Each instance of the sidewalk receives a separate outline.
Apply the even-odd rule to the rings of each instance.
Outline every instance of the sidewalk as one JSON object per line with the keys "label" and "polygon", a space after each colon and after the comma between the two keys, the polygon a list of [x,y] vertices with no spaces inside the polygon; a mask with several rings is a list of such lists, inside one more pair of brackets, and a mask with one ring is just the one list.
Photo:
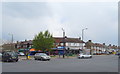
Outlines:
{"label": "sidewalk", "polygon": [[[50,58],[56,59],[54,58],[63,58],[63,55],[59,56],[60,55],[57,55]],[[75,56],[65,56],[65,58],[74,58],[78,56],[73,55]]]}
{"label": "sidewalk", "polygon": [[[19,56],[19,59],[22,60],[33,60],[34,58],[34,56],[30,56],[30,58],[28,59],[26,59],[26,56]],[[51,58],[54,59],[56,59],[61,58],[62,60],[63,56],[62,54],[59,58],[59,55],[53,56],[52,54]],[[78,56],[67,56],[69,57],[65,56],[65,58],[74,58]]]}
{"label": "sidewalk", "polygon": [[17,57],[21,60],[31,60],[34,59],[34,56],[30,56],[30,57],[31,58],[27,59],[26,56],[21,56]]}
{"label": "sidewalk", "polygon": [[[26,56],[19,56],[19,59],[22,60],[34,60],[34,56],[30,56],[30,58],[28,59],[26,59]],[[60,55],[60,58],[59,55],[54,56],[52,55],[51,54],[51,59],[63,59],[63,55]],[[72,56],[65,56],[66,59],[72,58],[76,58],[78,56],[76,55]],[[91,55],[94,56],[111,56],[109,55]],[[114,56],[114,55],[113,54],[113,56]]]}

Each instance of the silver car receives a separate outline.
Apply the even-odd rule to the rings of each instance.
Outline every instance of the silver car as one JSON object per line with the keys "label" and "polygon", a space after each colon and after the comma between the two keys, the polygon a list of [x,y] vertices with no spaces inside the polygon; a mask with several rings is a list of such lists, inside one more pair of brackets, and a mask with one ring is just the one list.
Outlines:
{"label": "silver car", "polygon": [[43,60],[41,61],[45,60],[49,60],[48,61],[52,58],[51,57],[44,53],[37,53],[34,55],[34,59],[37,60]]}
{"label": "silver car", "polygon": [[84,53],[78,55],[78,57],[79,59],[84,58],[92,58],[92,55],[86,54],[82,54]]}

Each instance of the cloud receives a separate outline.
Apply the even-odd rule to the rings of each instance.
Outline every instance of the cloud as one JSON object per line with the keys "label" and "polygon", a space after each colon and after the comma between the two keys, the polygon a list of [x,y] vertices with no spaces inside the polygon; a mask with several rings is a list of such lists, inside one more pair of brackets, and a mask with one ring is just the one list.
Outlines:
{"label": "cloud", "polygon": [[32,2],[30,3],[22,2],[20,3],[3,3],[3,30],[2,35],[4,39],[10,40],[10,35],[9,37],[8,33],[13,33],[14,35],[14,39],[17,40],[31,39],[35,36],[34,35],[41,31],[49,30],[53,35],[54,36],[62,36],[62,29],[60,28],[64,28],[66,33],[66,36],[71,37],[81,37],[82,34],[81,33],[82,29],[87,27],[88,29],[89,30],[85,30],[84,35],[85,42],[86,41],[90,39],[94,41],[94,42],[98,42],[102,43],[104,42],[108,44],[110,43],[115,44],[117,44],[117,34],[118,28],[117,30],[118,24],[117,14],[118,12],[117,7],[117,3],[89,3],[91,2],[82,3],[76,2],[72,3],[66,2],[68,3],[50,3],[46,2],[46,3],[39,2],[39,3]]}
{"label": "cloud", "polygon": [[[96,42],[106,42],[107,44],[111,43],[115,43],[115,41],[117,45],[118,37],[117,39],[118,35],[117,37],[118,29],[118,20],[117,16],[118,12],[117,8],[117,4],[115,5],[116,4],[102,3],[87,3],[89,4],[85,3],[86,4],[82,3],[74,3],[76,4],[68,3],[70,4],[65,4],[65,11],[63,11],[67,13],[64,15],[66,16],[68,20],[66,24],[69,24],[66,26],[69,26],[69,31],[72,31],[70,32],[69,33],[70,36],[75,36],[75,34],[80,36],[81,36],[81,31],[82,29],[87,27],[89,29],[85,31],[85,40],[91,39]],[[70,15],[67,15],[68,14]],[[74,33],[71,33],[72,32]]]}
{"label": "cloud", "polygon": [[0,46],[2,43],[2,3],[0,1]]}

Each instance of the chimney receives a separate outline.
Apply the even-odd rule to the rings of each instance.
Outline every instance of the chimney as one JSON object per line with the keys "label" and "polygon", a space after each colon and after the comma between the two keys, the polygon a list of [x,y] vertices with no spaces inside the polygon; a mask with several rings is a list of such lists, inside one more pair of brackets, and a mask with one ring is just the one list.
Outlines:
{"label": "chimney", "polygon": [[25,43],[27,41],[25,38]]}
{"label": "chimney", "polygon": [[16,42],[19,43],[19,41]]}
{"label": "chimney", "polygon": [[108,45],[111,46],[111,44]]}
{"label": "chimney", "polygon": [[79,37],[79,40],[81,40],[81,37]]}
{"label": "chimney", "polygon": [[67,36],[65,36],[65,39],[67,39]]}
{"label": "chimney", "polygon": [[114,47],[116,46],[114,45],[113,45]]}
{"label": "chimney", "polygon": [[105,43],[102,44],[105,45]]}
{"label": "chimney", "polygon": [[87,41],[90,42],[92,42],[92,40]]}

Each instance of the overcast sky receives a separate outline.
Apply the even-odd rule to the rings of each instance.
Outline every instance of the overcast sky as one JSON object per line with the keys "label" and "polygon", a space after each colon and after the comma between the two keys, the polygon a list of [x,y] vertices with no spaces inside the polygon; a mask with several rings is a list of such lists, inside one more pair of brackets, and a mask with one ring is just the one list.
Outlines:
{"label": "overcast sky", "polygon": [[27,40],[32,39],[33,39],[35,35],[41,31],[49,30],[53,35],[55,37],[62,37],[62,29],[63,27],[66,33],[66,36],[70,37],[74,37],[77,38],[82,36],[82,29],[87,28],[89,28],[88,29],[84,31],[84,41],[91,40],[96,43],[100,43],[113,44],[117,45],[118,43],[118,3],[116,2],[60,2],[62,3],[56,2],[58,3],[52,2],[11,2],[6,3],[8,2],[2,4],[2,39],[10,41],[11,39],[11,35],[8,34],[13,34],[14,38],[14,41],[19,41],[27,39]]}

